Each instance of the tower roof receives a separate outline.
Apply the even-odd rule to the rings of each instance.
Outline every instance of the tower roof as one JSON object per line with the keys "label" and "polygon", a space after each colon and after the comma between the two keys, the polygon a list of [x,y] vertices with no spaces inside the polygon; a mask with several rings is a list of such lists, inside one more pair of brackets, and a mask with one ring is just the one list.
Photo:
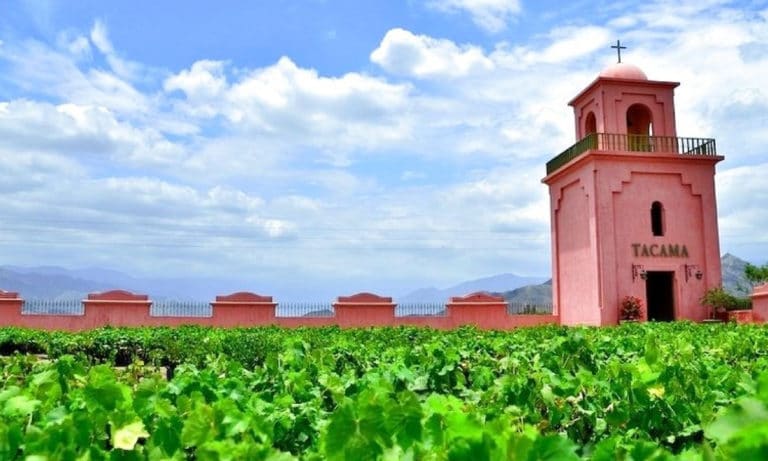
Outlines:
{"label": "tower roof", "polygon": [[648,78],[644,72],[638,67],[631,64],[621,62],[610,65],[600,72],[599,77],[608,78],[614,78],[636,80],[648,80]]}
{"label": "tower roof", "polygon": [[658,81],[650,80],[644,72],[638,67],[632,64],[622,62],[612,64],[603,69],[594,81],[584,89],[569,102],[569,105],[574,106],[580,98],[590,93],[593,89],[599,85],[631,85],[641,87],[649,87],[661,88],[665,87],[671,89],[676,87],[680,84],[676,82]]}

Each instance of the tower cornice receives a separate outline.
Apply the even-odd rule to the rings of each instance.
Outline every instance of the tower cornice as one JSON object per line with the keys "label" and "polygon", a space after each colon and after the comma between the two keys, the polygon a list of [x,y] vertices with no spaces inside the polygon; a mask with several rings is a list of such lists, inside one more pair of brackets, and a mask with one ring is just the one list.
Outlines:
{"label": "tower cornice", "polygon": [[665,81],[643,80],[607,77],[598,77],[585,88],[569,101],[568,105],[572,106],[576,106],[583,97],[593,92],[593,90],[602,85],[609,86],[620,85],[625,86],[630,85],[638,87],[655,88],[662,88],[673,89],[679,86],[680,82]]}

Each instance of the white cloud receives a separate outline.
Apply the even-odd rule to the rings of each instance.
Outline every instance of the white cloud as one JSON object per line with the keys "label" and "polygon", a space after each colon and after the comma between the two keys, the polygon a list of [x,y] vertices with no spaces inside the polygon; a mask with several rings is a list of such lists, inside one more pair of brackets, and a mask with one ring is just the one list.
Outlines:
{"label": "white cloud", "polygon": [[55,106],[51,104],[24,100],[16,100],[0,104],[0,147],[23,149],[35,152],[46,152],[79,159],[83,164],[95,159],[106,157],[124,163],[134,163],[146,165],[174,165],[184,157],[182,148],[166,140],[163,135],[153,128],[138,128],[128,123],[119,121],[112,112],[106,108],[68,103]]}
{"label": "white cloud", "polygon": [[[25,232],[14,233],[21,243],[33,224],[50,225],[51,254],[59,254],[66,265],[66,245],[78,246],[84,253],[153,270],[264,273],[275,266],[293,276],[343,273],[378,278],[396,271],[401,278],[456,280],[506,271],[546,274],[549,259],[547,194],[540,180],[547,160],[573,143],[573,114],[566,102],[593,80],[603,66],[616,60],[610,47],[618,31],[629,47],[622,57],[644,69],[651,79],[682,81],[676,92],[678,130],[681,136],[715,137],[727,160],[717,167],[723,249],[743,257],[765,251],[766,214],[762,209],[768,99],[761,76],[768,75],[767,18],[699,3],[669,1],[582,18],[580,24],[562,21],[534,36],[496,43],[463,43],[392,28],[368,56],[373,64],[364,72],[328,73],[303,66],[288,57],[246,69],[236,62],[201,59],[182,70],[164,71],[141,83],[114,63],[121,44],[111,44],[107,28],[98,20],[86,37],[70,32],[54,46],[32,41],[4,43],[0,50],[6,85],[23,96],[0,103],[0,187],[4,194],[4,222],[28,222]],[[443,2],[443,11],[480,12],[483,3]],[[53,225],[72,230],[63,243]],[[505,25],[520,11],[517,2],[511,4]]]}
{"label": "white cloud", "polygon": [[[718,197],[718,209],[721,243],[721,250],[758,262],[768,259],[768,226],[764,223],[768,222],[768,210],[764,205],[768,200],[768,182],[764,180],[768,173],[768,163],[747,166],[734,168],[719,172],[716,177],[716,182]],[[752,258],[758,257],[757,261]]]}
{"label": "white cloud", "polygon": [[86,172],[79,163],[74,160],[47,153],[43,153],[15,148],[11,149],[0,146],[0,190],[5,196],[6,200],[4,204],[7,208],[12,199],[10,194],[21,193],[38,190],[48,184],[64,180],[87,178]]}
{"label": "white cloud", "polygon": [[107,26],[100,20],[96,20],[91,30],[90,37],[91,41],[94,45],[105,57],[112,71],[118,76],[123,79],[130,80],[136,80],[141,72],[141,66],[136,63],[121,58],[115,50],[108,36]]}
{"label": "white cloud", "polygon": [[77,33],[76,31],[66,30],[58,35],[57,40],[57,47],[64,50],[77,60],[90,60],[92,57],[92,50],[91,43],[87,37]]}
{"label": "white cloud", "polygon": [[448,201],[472,204],[488,204],[489,211],[514,204],[521,206],[541,199],[546,193],[546,188],[539,183],[541,172],[538,166],[522,168],[508,168],[500,167],[484,171],[480,178],[468,180],[446,191]]}
{"label": "white cloud", "polygon": [[96,20],[91,30],[90,35],[91,40],[100,52],[106,55],[114,54],[114,49],[108,37],[106,26],[101,20]]}
{"label": "white cloud", "polygon": [[288,58],[283,57],[275,65],[255,71],[237,83],[233,84],[227,97],[233,109],[228,116],[235,122],[246,116],[246,109],[251,108],[257,109],[262,108],[276,112],[309,111],[308,118],[321,123],[325,120],[340,117],[351,121],[355,119],[364,120],[385,116],[395,110],[403,108],[408,92],[408,86],[390,84],[380,79],[356,73],[348,73],[338,78],[322,77],[314,70],[300,68]]}
{"label": "white cloud", "polygon": [[223,207],[232,210],[237,210],[252,211],[260,209],[264,206],[264,200],[259,197],[253,197],[242,191],[225,186],[217,185],[210,189],[207,194],[206,204],[215,207]]}
{"label": "white cloud", "polygon": [[499,32],[506,28],[511,21],[521,12],[521,6],[519,0],[430,0],[426,5],[439,11],[450,13],[468,13],[471,17],[473,22],[485,30],[492,33]]}
{"label": "white cloud", "polygon": [[171,209],[177,209],[175,215],[180,210],[193,208],[195,203],[199,200],[199,194],[190,186],[176,185],[155,178],[145,177],[109,177],[95,182],[102,195],[97,201],[103,201],[105,196],[110,198],[109,206],[111,210],[123,208],[141,210],[142,214],[157,215],[163,215]]}
{"label": "white cloud", "polygon": [[187,98],[191,100],[209,100],[220,95],[227,86],[226,76],[224,74],[224,63],[220,61],[214,61],[205,60],[195,62],[189,70],[184,70],[177,74],[167,78],[164,83],[164,89],[167,91],[181,90],[185,93]]}
{"label": "white cloud", "polygon": [[554,29],[549,36],[551,43],[540,52],[526,52],[523,58],[529,62],[537,62],[561,64],[587,56],[593,53],[597,50],[605,48],[606,44],[610,43],[611,33],[607,28],[593,26],[569,27]]}
{"label": "white cloud", "polygon": [[219,99],[224,93],[228,86],[224,70],[224,63],[220,61],[212,61],[204,60],[195,62],[189,70],[183,70],[177,74],[166,78],[163,87],[166,92],[183,91],[188,102],[179,106],[183,111],[195,117],[215,117],[221,109]]}
{"label": "white cloud", "polygon": [[638,19],[630,15],[625,16],[620,16],[616,18],[612,19],[608,22],[608,26],[613,29],[628,29],[634,27],[638,23]]}
{"label": "white cloud", "polygon": [[71,55],[69,51],[61,52],[39,42],[33,41],[25,41],[0,49],[0,59],[8,62],[9,66],[6,71],[5,79],[19,89],[34,94],[42,94],[63,102],[104,107],[121,114],[147,114],[151,109],[151,97],[138,90],[126,79],[109,72],[92,67],[81,71],[78,65],[78,58]]}
{"label": "white cloud", "polygon": [[194,63],[192,67],[166,79],[164,86],[166,91],[182,90],[185,98],[178,103],[179,108],[192,117],[221,117],[227,120],[229,128],[250,137],[261,136],[261,141],[272,140],[279,144],[292,145],[294,150],[301,147],[319,148],[322,155],[318,160],[337,165],[349,164],[346,152],[355,149],[372,149],[401,140],[409,135],[411,128],[403,115],[408,109],[409,85],[389,83],[381,79],[358,73],[348,73],[339,77],[321,77],[315,70],[301,68],[285,56],[273,65],[246,73],[230,83],[226,80],[224,63],[206,61]]}
{"label": "white cloud", "polygon": [[296,226],[292,223],[283,220],[273,219],[263,219],[254,217],[250,217],[246,221],[257,226],[259,228],[270,238],[277,238],[286,237],[292,235],[295,231]]}
{"label": "white cloud", "polygon": [[494,64],[479,47],[467,45],[460,47],[450,40],[432,38],[424,35],[416,35],[404,29],[396,28],[388,31],[377,48],[370,55],[371,61],[379,65],[391,73],[419,78],[456,78],[463,77],[480,72],[488,72],[494,69]]}
{"label": "white cloud", "polygon": [[[218,186],[207,190],[199,190],[188,185],[171,182],[151,177],[109,177],[97,179],[60,176],[54,180],[19,189],[26,204],[16,223],[39,222],[44,233],[59,231],[67,237],[79,235],[95,247],[118,242],[122,245],[177,246],[180,252],[203,245],[210,245],[212,249],[227,242],[239,241],[243,243],[249,238],[285,238],[295,226],[288,220],[261,216],[264,200],[240,190]],[[37,159],[34,168],[45,165]]]}
{"label": "white cloud", "polygon": [[276,209],[286,210],[289,214],[294,213],[298,214],[317,213],[321,212],[324,206],[323,200],[299,195],[283,195],[272,200],[270,205]]}

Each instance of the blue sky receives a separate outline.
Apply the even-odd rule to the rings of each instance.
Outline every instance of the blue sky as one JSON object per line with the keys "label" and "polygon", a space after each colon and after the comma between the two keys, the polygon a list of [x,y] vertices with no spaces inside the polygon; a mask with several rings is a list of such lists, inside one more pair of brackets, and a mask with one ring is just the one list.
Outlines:
{"label": "blue sky", "polygon": [[721,249],[760,264],[768,260],[768,151],[768,3],[764,1],[625,1],[423,0],[387,1],[279,0],[202,2],[150,1],[0,1],[0,249],[5,264],[109,267],[137,275],[206,276],[244,280],[244,288],[265,293],[288,280],[346,293],[367,290],[396,295],[420,286],[441,286],[494,274],[548,275],[550,267],[548,197],[541,180],[545,162],[574,142],[572,113],[566,103],[616,58],[609,46],[619,38],[627,47],[623,60],[640,66],[651,79],[682,82],[676,93],[678,135],[715,138],[726,160],[719,165],[717,178]]}

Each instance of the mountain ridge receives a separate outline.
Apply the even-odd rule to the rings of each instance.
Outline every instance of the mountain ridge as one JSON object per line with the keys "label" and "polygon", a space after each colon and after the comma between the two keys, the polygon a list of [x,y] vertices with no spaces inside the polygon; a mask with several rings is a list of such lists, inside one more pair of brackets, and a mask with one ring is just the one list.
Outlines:
{"label": "mountain ridge", "polygon": [[547,277],[523,276],[511,273],[505,273],[466,281],[441,289],[433,287],[421,288],[410,292],[398,298],[398,301],[402,303],[433,302],[444,302],[453,296],[460,296],[480,291],[493,292],[497,292],[522,287],[528,285],[536,285],[547,279]]}
{"label": "mountain ridge", "polygon": [[[10,265],[0,266],[0,290],[19,292],[24,298],[70,299],[86,297],[89,293],[120,289],[149,294],[155,299],[206,300],[228,292],[241,291],[246,282],[231,279],[221,280],[206,278],[137,278],[116,270],[93,267],[77,269],[69,269],[57,266],[35,266],[29,267]],[[445,302],[453,296],[460,296],[479,291],[501,294],[509,301],[540,305],[551,303],[551,282],[547,277],[521,276],[510,272],[462,282],[445,288],[426,287],[414,290],[396,298],[397,303]],[[723,285],[726,290],[738,296],[747,296],[752,288],[743,273],[747,261],[726,252],[721,258]],[[275,287],[275,295],[290,291],[290,285]]]}

